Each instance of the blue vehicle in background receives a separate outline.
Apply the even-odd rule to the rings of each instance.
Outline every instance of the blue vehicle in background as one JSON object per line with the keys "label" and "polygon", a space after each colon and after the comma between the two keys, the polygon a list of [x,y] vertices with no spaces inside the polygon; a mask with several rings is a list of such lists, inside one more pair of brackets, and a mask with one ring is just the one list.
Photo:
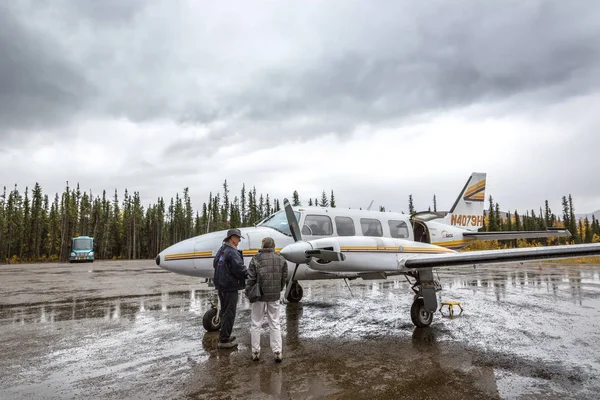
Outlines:
{"label": "blue vehicle in background", "polygon": [[87,236],[79,236],[74,238],[73,237],[70,247],[70,255],[69,262],[94,262],[94,238]]}

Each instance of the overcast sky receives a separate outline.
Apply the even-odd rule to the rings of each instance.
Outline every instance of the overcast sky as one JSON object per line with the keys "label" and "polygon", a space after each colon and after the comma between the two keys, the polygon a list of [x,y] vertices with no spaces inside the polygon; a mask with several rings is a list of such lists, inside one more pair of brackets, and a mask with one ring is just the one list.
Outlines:
{"label": "overcast sky", "polygon": [[448,210],[471,172],[487,172],[487,191],[503,209],[538,209],[546,199],[559,216],[561,196],[572,194],[578,214],[600,209],[600,10],[596,1],[487,0],[417,1],[203,1],[81,0],[25,1],[0,1],[0,185],[31,187],[38,181],[47,195],[63,191],[66,180],[96,194],[138,190],[146,206],[160,196],[168,200],[187,186],[196,209],[227,180],[234,196],[244,183],[282,200],[297,189],[303,202],[333,190],[339,206],[365,208],[371,200],[390,209],[407,211],[408,195],[413,194],[416,209],[427,209],[436,193],[439,209]]}

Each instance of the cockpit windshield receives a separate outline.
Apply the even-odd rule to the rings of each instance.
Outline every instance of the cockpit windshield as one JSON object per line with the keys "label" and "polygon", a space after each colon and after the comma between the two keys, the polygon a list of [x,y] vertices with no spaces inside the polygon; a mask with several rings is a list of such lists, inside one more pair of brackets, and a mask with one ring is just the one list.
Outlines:
{"label": "cockpit windshield", "polygon": [[[272,215],[268,218],[259,224],[258,226],[264,226],[272,228],[288,236],[292,236],[290,231],[289,226],[286,215],[284,210],[282,210]],[[301,219],[300,218],[300,212],[294,211],[297,220]]]}

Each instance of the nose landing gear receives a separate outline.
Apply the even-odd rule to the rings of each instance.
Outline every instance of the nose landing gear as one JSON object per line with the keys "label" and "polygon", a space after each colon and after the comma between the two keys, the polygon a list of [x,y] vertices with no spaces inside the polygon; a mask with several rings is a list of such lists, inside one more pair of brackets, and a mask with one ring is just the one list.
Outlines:
{"label": "nose landing gear", "polygon": [[297,303],[302,299],[303,295],[303,290],[301,285],[296,281],[292,281],[291,286],[287,299],[290,303]]}
{"label": "nose landing gear", "polygon": [[211,308],[207,310],[203,316],[203,327],[208,331],[216,331],[220,330],[221,325],[220,314],[220,304],[218,296],[215,290],[213,294],[213,298],[211,302]]}

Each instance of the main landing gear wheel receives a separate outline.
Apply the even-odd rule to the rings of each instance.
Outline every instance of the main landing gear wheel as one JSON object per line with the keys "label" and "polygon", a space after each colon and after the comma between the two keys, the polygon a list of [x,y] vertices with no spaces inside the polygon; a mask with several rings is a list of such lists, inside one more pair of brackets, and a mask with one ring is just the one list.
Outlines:
{"label": "main landing gear wheel", "polygon": [[301,286],[301,285],[296,282],[293,282],[290,291],[288,295],[287,300],[292,303],[297,303],[302,299],[303,295],[303,290]]}
{"label": "main landing gear wheel", "polygon": [[433,319],[433,313],[426,310],[425,307],[423,298],[418,298],[414,300],[414,301],[411,307],[411,320],[415,326],[421,328],[430,326]]}
{"label": "main landing gear wheel", "polygon": [[211,308],[203,315],[203,324],[204,328],[208,331],[216,331],[220,330],[221,322],[219,317],[217,308]]}

